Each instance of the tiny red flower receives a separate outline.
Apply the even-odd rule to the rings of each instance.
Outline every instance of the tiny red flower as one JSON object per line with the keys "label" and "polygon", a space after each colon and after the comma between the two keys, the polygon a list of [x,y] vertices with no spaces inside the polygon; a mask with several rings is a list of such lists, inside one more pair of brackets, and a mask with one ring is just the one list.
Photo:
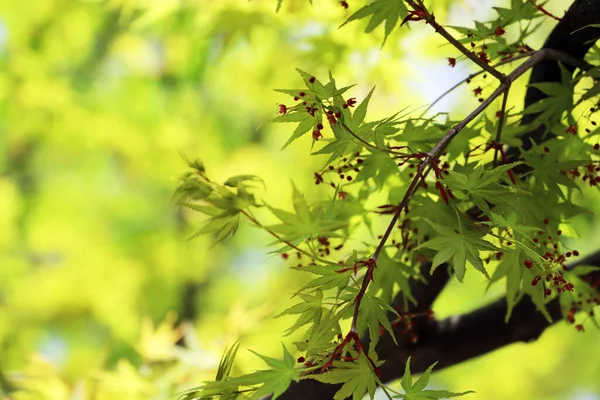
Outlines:
{"label": "tiny red flower", "polygon": [[569,291],[573,291],[574,287],[575,286],[571,283],[567,283],[563,288],[563,290]]}
{"label": "tiny red flower", "polygon": [[504,35],[505,31],[501,26],[498,26],[495,30],[494,32],[496,36],[500,36]]}
{"label": "tiny red flower", "polygon": [[401,24],[401,26],[405,24],[408,21],[419,21],[424,19],[427,15],[424,9],[421,8],[417,6],[418,7],[414,7],[414,10],[409,12],[409,13],[403,20]]}
{"label": "tiny red flower", "polygon": [[278,112],[283,115],[287,113],[287,106],[283,104],[279,104],[278,107],[279,107],[279,111]]}
{"label": "tiny red flower", "polygon": [[319,185],[319,184],[323,182],[324,180],[322,175],[316,172],[314,174],[315,184]]}
{"label": "tiny red flower", "polygon": [[576,135],[577,133],[577,127],[574,125],[569,125],[566,130],[566,133],[569,134]]}
{"label": "tiny red flower", "polygon": [[315,141],[318,141],[319,138],[323,137],[319,129],[313,131],[312,136]]}
{"label": "tiny red flower", "polygon": [[473,90],[474,94],[477,96],[481,95],[482,91],[482,88],[481,87],[477,87],[477,88]]}
{"label": "tiny red flower", "polygon": [[352,107],[357,103],[356,98],[349,98],[346,103],[348,106]]}
{"label": "tiny red flower", "polygon": [[349,7],[348,3],[345,1],[340,1],[339,3],[343,8],[348,9]]}
{"label": "tiny red flower", "polygon": [[486,51],[482,51],[477,54],[479,59],[485,63],[488,64],[490,63],[490,60],[487,54],[487,53],[484,52]]}
{"label": "tiny red flower", "polygon": [[532,286],[536,286],[539,280],[537,277],[533,279],[531,283]]}
{"label": "tiny red flower", "polygon": [[452,67],[455,67],[456,63],[456,58],[448,57],[447,60],[448,60],[448,64]]}

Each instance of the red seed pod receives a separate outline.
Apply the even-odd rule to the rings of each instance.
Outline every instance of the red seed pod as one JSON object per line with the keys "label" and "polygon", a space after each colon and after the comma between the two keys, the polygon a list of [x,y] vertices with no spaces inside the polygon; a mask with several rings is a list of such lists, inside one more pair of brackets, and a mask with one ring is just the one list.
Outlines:
{"label": "red seed pod", "polygon": [[448,199],[448,197],[441,183],[442,182],[436,181],[436,187],[438,190],[440,194],[440,195],[447,206],[449,204]]}

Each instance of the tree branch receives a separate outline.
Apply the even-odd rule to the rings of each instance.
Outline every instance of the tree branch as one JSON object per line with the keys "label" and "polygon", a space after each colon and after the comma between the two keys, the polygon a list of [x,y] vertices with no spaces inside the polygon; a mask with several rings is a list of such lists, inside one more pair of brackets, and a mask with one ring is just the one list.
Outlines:
{"label": "tree branch", "polygon": [[[413,328],[419,340],[414,344],[410,343],[405,336],[396,332],[398,346],[387,332],[379,340],[376,349],[379,359],[386,361],[380,368],[381,380],[386,382],[399,378],[408,357],[412,356],[411,369],[416,373],[421,372],[438,360],[438,368],[448,367],[515,342],[535,340],[551,325],[562,318],[561,309],[558,298],[548,302],[547,309],[554,322],[548,322],[527,296],[513,308],[510,321],[506,324],[507,305],[504,298],[472,312],[440,321],[429,321],[423,318],[415,319]],[[565,15],[549,36],[542,50],[538,51],[506,77],[492,95],[457,126],[453,128],[440,140],[422,163],[401,204],[406,205],[414,189],[413,184],[423,177],[424,170],[439,153],[459,132],[462,128],[484,109],[494,99],[506,91],[511,83],[533,66],[530,82],[561,82],[560,68],[557,59],[567,62],[566,68],[572,74],[578,66],[582,66],[584,57],[600,34],[600,29],[586,26],[600,23],[600,0],[575,0]],[[339,389],[339,385],[324,384],[312,379],[305,379],[291,385],[279,398],[287,400],[304,399],[331,399]],[[418,282],[414,282],[412,289],[418,301],[418,311],[429,309],[449,279],[447,268],[439,268],[431,277],[428,285]],[[532,148],[532,142],[538,143],[550,137],[545,126],[540,124],[523,137],[523,149]],[[544,94],[531,86],[526,92],[525,107],[544,98]],[[600,250],[574,265],[592,265],[600,267]],[[521,124],[532,124],[538,115],[527,114],[522,120]],[[513,148],[507,151],[514,161],[520,156],[519,149]],[[404,207],[398,207],[390,225],[392,228]],[[592,279],[600,279],[600,270],[586,275]],[[374,255],[375,260],[389,233],[387,232]],[[428,269],[428,263],[421,265],[422,270]]]}
{"label": "tree branch", "polygon": [[[398,347],[389,334],[382,336],[376,348],[379,358],[386,361],[380,368],[381,380],[387,382],[401,377],[407,359],[411,355],[411,372],[420,373],[438,360],[436,370],[458,364],[464,361],[490,352],[513,343],[534,341],[549,327],[562,319],[561,308],[557,297],[546,305],[553,322],[548,322],[527,296],[513,308],[509,322],[505,322],[507,307],[505,299],[501,298],[488,305],[466,314],[450,317],[440,321],[428,321],[422,324],[414,324],[419,340],[416,344],[407,343],[406,337],[397,333]],[[324,384],[311,379],[305,379],[291,385],[279,399],[286,400],[321,399],[331,399],[341,385]],[[570,269],[585,265],[600,267],[600,250],[572,265]],[[586,275],[594,280],[600,279],[600,269]],[[435,275],[445,268],[438,268],[433,277],[435,282]]]}

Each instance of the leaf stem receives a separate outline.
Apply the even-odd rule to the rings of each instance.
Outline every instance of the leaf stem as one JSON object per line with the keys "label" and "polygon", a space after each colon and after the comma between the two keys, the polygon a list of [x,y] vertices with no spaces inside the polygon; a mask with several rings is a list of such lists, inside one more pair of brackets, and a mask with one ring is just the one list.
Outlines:
{"label": "leaf stem", "polygon": [[291,248],[315,260],[323,263],[327,265],[338,265],[330,261],[324,259],[305,250],[301,248],[289,241],[281,237],[280,235],[266,227],[257,220],[252,214],[245,210],[240,210],[240,213],[244,215],[251,222],[257,227],[262,229],[274,237],[281,242],[285,244]]}
{"label": "leaf stem", "polygon": [[498,154],[500,149],[499,149],[502,131],[504,126],[504,124],[507,118],[506,113],[506,108],[509,90],[510,88],[510,82],[509,82],[503,96],[502,104],[500,112],[497,132],[495,140],[494,163],[496,166],[497,158]]}
{"label": "leaf stem", "polygon": [[[478,76],[482,74],[487,71],[481,70],[470,75],[457,83],[434,100],[423,112],[420,116],[420,119],[436,104],[446,96],[463,84]],[[502,61],[494,65],[494,67],[498,67],[520,59],[530,57],[536,51],[530,51],[532,52],[523,53]]]}

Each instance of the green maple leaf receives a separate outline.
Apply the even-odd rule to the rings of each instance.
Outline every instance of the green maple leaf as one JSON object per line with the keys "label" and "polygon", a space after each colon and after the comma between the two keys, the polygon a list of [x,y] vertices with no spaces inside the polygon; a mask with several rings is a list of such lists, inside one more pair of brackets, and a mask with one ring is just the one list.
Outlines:
{"label": "green maple leaf", "polygon": [[[307,332],[302,341],[294,342],[298,350],[306,354],[307,359],[313,358],[318,359],[322,358],[324,354],[331,352],[333,346],[332,341],[337,335],[341,333],[341,329],[339,321],[342,316],[345,309],[337,313],[331,310],[327,310],[313,325]],[[349,305],[346,309],[350,309]]]}
{"label": "green maple leaf", "polygon": [[559,64],[561,72],[561,82],[548,82],[534,83],[527,85],[539,90],[549,97],[547,97],[527,107],[523,112],[525,114],[532,114],[541,113],[536,119],[548,121],[560,120],[564,111],[573,109],[573,102],[574,82],[572,82],[571,73],[565,69],[563,65]]}
{"label": "green maple leaf", "polygon": [[373,87],[368,94],[363,100],[356,108],[347,122],[347,125],[351,130],[356,131],[364,121],[366,114],[369,101],[374,91],[375,87]]}
{"label": "green maple leaf", "polygon": [[530,21],[536,18],[541,16],[536,7],[530,1],[526,0],[511,0],[511,4],[510,8],[493,7],[499,15],[499,16],[506,24],[513,23],[523,20]]}
{"label": "green maple leaf", "polygon": [[590,88],[586,90],[586,91],[577,102],[576,105],[578,105],[584,101],[589,99],[600,94],[600,80],[598,80],[600,77],[600,67],[595,67],[585,72],[584,76],[588,76],[593,78],[595,82]]}
{"label": "green maple leaf", "polygon": [[286,347],[282,344],[284,355],[283,360],[268,357],[252,351],[255,354],[261,358],[272,369],[270,370],[256,372],[255,374],[260,374],[260,382],[265,383],[254,393],[254,397],[259,397],[268,395],[272,393],[272,399],[276,399],[280,395],[286,391],[292,381],[298,381],[300,376],[300,371],[295,369],[296,361]]}
{"label": "green maple leaf", "polygon": [[[361,400],[366,392],[373,399],[378,382],[376,376],[370,363],[365,354],[361,353],[355,361],[350,362],[334,361],[332,370],[321,374],[309,375],[307,377],[324,383],[333,384],[343,384],[342,386],[334,396],[333,400],[342,400],[352,396],[352,400]],[[376,366],[380,366],[383,362],[378,360],[375,354],[369,354]]]}
{"label": "green maple leaf", "polygon": [[330,158],[325,162],[328,164],[337,159],[345,153],[351,153],[359,150],[361,146],[351,134],[344,129],[335,129],[336,134],[336,138],[332,139],[326,139],[322,140],[329,143],[319,150],[312,153],[313,155],[326,154],[331,154]]}
{"label": "green maple leaf", "polygon": [[399,0],[376,0],[371,3],[363,7],[350,16],[341,26],[343,26],[351,21],[363,19],[370,17],[369,21],[365,29],[366,34],[370,32],[380,25],[385,22],[384,30],[385,32],[384,40],[382,45],[384,44],[387,38],[397,24],[400,18],[404,19],[408,13],[404,2]]}
{"label": "green maple leaf", "polygon": [[526,163],[532,167],[535,171],[535,183],[539,190],[555,196],[559,196],[565,200],[567,200],[566,196],[558,185],[573,189],[578,189],[577,185],[573,180],[563,173],[574,168],[586,165],[590,161],[579,161],[575,160],[571,161],[560,161],[557,159],[561,156],[560,151],[545,153],[540,146],[534,146],[530,151],[522,152],[522,156]]}
{"label": "green maple leaf", "polygon": [[316,119],[312,115],[305,111],[296,111],[294,112],[289,112],[283,115],[273,118],[270,122],[276,123],[280,123],[299,122],[291,136],[283,146],[282,150],[284,149],[295,140],[299,138],[311,130],[317,124]]}
{"label": "green maple leaf", "polygon": [[237,212],[226,211],[221,214],[208,220],[203,227],[188,237],[186,240],[191,240],[203,234],[211,233],[215,235],[214,239],[216,243],[229,239],[235,235],[239,226],[240,214]]}
{"label": "green maple leaf", "polygon": [[301,327],[312,322],[313,323],[317,322],[321,319],[324,309],[322,305],[323,295],[323,291],[319,289],[315,291],[315,295],[301,293],[297,295],[304,301],[289,308],[274,317],[278,318],[285,315],[294,315],[301,314],[299,316],[291,327],[287,329],[286,337]]}
{"label": "green maple leaf", "polygon": [[552,318],[547,310],[546,306],[546,302],[548,299],[545,295],[543,286],[541,282],[534,286],[529,283],[536,277],[536,273],[530,269],[524,269],[523,273],[523,277],[524,283],[522,286],[522,290],[528,295],[529,295],[532,301],[536,306],[537,310],[544,316],[549,323],[552,323]]}
{"label": "green maple leaf", "polygon": [[390,258],[386,251],[382,251],[377,260],[377,266],[374,271],[373,280],[369,286],[369,290],[372,294],[381,291],[380,298],[391,302],[396,292],[396,285],[400,288],[400,292],[404,297],[406,301],[410,300],[413,304],[417,303],[411,292],[410,283],[409,267],[398,260]]}
{"label": "green maple leaf", "polygon": [[387,178],[398,173],[398,168],[396,162],[386,153],[377,151],[373,153],[365,158],[361,168],[355,179],[356,182],[366,181],[366,180],[371,179],[374,181],[378,188],[382,188],[385,184]]}
{"label": "green maple leaf", "polygon": [[514,195],[518,190],[512,187],[500,184],[499,182],[508,178],[507,171],[521,163],[514,163],[501,166],[486,171],[482,165],[478,166],[468,175],[453,171],[450,171],[449,175],[442,180],[450,186],[455,196],[461,200],[471,199],[479,209],[483,211],[486,215],[491,216],[491,212],[488,203],[496,205],[504,205],[515,209],[518,204],[514,202]]}
{"label": "green maple leaf", "polygon": [[498,250],[495,246],[481,238],[486,232],[475,232],[463,231],[462,224],[458,230],[440,225],[424,218],[434,229],[440,235],[420,245],[417,249],[424,247],[433,249],[438,251],[432,261],[431,274],[441,264],[448,261],[452,266],[459,281],[463,280],[466,268],[466,261],[469,261],[476,269],[484,274],[488,279],[490,278],[479,255],[480,251]]}
{"label": "green maple leaf", "polygon": [[305,284],[298,292],[301,292],[316,288],[323,290],[338,288],[338,293],[348,286],[349,277],[352,273],[351,269],[344,272],[339,272],[346,267],[339,265],[335,267],[325,267],[321,266],[315,267],[310,265],[297,268],[298,270],[315,274],[320,276]]}
{"label": "green maple leaf", "polygon": [[405,393],[393,397],[396,398],[401,398],[407,400],[431,400],[463,396],[470,393],[475,393],[472,391],[457,393],[441,390],[425,390],[429,382],[431,373],[437,362],[433,364],[421,375],[417,381],[413,384],[410,369],[410,363],[411,357],[409,357],[406,363],[404,375],[401,379],[401,385]]}
{"label": "green maple leaf", "polygon": [[[491,215],[493,222],[482,222],[486,225],[500,227],[512,230],[513,234],[514,235],[521,238],[529,238],[536,232],[540,230],[539,227],[523,225],[518,215],[514,211],[510,211],[507,216],[492,212]],[[538,254],[527,247],[523,246],[523,250],[531,256],[531,254]],[[523,209],[527,208],[524,205]],[[516,244],[520,246],[520,243]]]}
{"label": "green maple leaf", "polygon": [[521,250],[509,251],[505,250],[502,260],[495,271],[488,286],[506,276],[506,290],[507,312],[505,319],[507,323],[514,307],[522,297],[521,287],[521,283],[523,279],[523,271],[525,268],[523,264],[524,257],[521,257]]}
{"label": "green maple leaf", "polygon": [[272,207],[268,207],[283,223],[267,227],[273,231],[283,235],[283,239],[287,241],[293,242],[310,238],[314,236],[339,236],[336,231],[343,228],[347,225],[346,221],[335,220],[324,212],[322,205],[317,205],[313,207],[309,206],[303,194],[294,185],[292,198],[295,214]]}
{"label": "green maple leaf", "polygon": [[[262,359],[271,369],[258,371],[248,374],[236,377],[226,377],[225,379],[206,383],[202,386],[186,393],[187,398],[198,398],[220,396],[221,399],[226,398],[236,399],[236,394],[244,393],[248,391],[246,388],[250,388],[252,393],[250,398],[255,399],[272,394],[274,400],[287,390],[292,381],[298,381],[300,377],[300,370],[295,368],[297,363],[294,358],[283,344],[283,360],[268,357],[252,351],[256,355]],[[193,393],[193,397],[189,397]]]}
{"label": "green maple leaf", "polygon": [[359,316],[357,324],[357,330],[362,333],[367,328],[368,328],[373,348],[379,340],[379,327],[383,326],[385,330],[389,333],[393,340],[396,341],[389,318],[386,313],[390,312],[397,315],[397,312],[390,306],[388,302],[379,297],[366,293],[365,293],[361,303]]}

